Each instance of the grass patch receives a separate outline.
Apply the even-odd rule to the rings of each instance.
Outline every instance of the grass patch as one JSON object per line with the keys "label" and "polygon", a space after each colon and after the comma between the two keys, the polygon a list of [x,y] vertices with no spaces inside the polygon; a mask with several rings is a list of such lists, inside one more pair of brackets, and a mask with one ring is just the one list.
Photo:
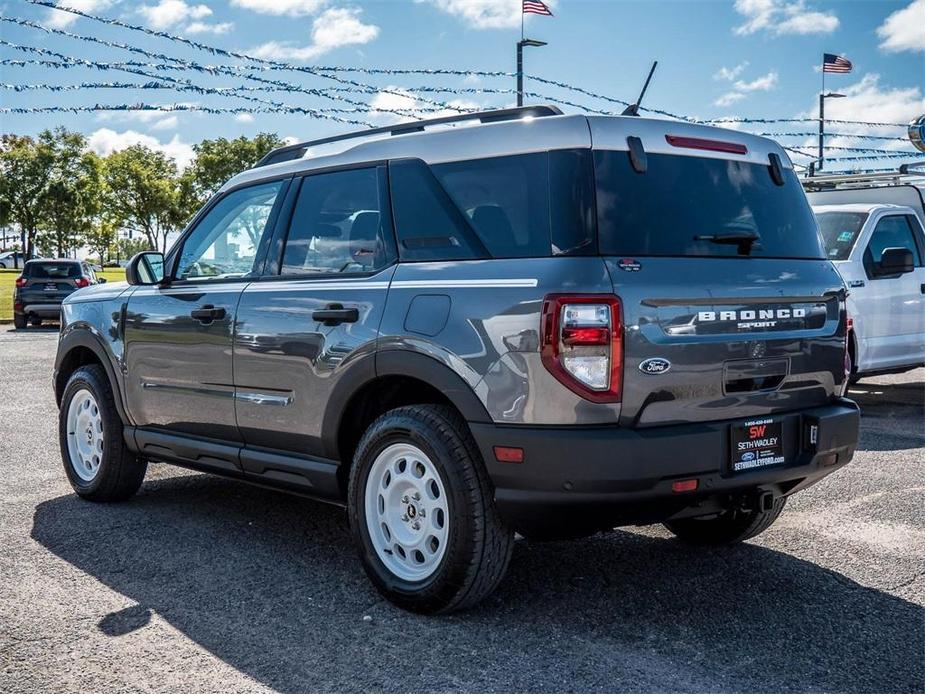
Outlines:
{"label": "grass patch", "polygon": [[[12,321],[13,313],[12,305],[13,301],[13,293],[16,278],[20,276],[21,270],[11,269],[0,269],[0,320]],[[120,268],[107,268],[101,272],[97,273],[101,278],[105,278],[109,282],[121,281],[124,280],[124,269]]]}

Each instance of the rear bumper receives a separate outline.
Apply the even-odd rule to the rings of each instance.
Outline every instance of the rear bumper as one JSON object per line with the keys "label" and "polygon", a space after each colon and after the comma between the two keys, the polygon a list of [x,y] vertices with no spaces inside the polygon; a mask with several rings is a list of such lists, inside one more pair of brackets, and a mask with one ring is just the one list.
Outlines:
{"label": "rear bumper", "polygon": [[[730,462],[730,425],[743,420],[731,420],[640,429],[613,427],[531,427],[470,423],[495,488],[495,501],[502,515],[517,528],[560,522],[562,515],[602,527],[663,521],[681,515],[707,514],[727,499],[756,491],[769,491],[776,495],[790,494],[805,488],[851,461],[858,441],[859,409],[853,401],[840,399],[823,406],[772,416],[782,422],[784,465],[732,473]],[[493,450],[494,446],[518,447],[524,450],[524,463],[498,463]],[[673,493],[672,481],[697,479],[697,491]]]}
{"label": "rear bumper", "polygon": [[55,303],[28,303],[23,306],[22,310],[17,312],[28,315],[34,315],[43,318],[59,318],[61,309],[61,302]]}

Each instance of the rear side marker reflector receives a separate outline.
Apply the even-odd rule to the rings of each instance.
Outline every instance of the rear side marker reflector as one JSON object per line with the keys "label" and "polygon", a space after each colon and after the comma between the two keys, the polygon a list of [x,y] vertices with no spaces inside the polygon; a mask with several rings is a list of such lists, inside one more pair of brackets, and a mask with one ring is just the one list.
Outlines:
{"label": "rear side marker reflector", "polygon": [[493,451],[497,461],[503,463],[510,463],[519,464],[524,462],[524,452],[522,448],[499,446],[494,446]]}
{"label": "rear side marker reflector", "polygon": [[690,492],[695,491],[698,487],[698,479],[689,479],[687,480],[679,480],[672,482],[672,492],[677,493]]}
{"label": "rear side marker reflector", "polygon": [[665,135],[667,143],[675,147],[695,149],[745,155],[748,151],[746,145],[735,143],[715,140],[671,135]]}

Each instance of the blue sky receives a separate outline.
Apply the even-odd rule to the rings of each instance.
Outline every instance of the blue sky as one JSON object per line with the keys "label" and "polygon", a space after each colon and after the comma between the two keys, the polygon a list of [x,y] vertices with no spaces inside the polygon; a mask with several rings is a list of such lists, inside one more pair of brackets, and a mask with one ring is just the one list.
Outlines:
{"label": "blue sky", "polygon": [[[925,112],[925,0],[826,2],[813,0],[661,1],[605,1],[559,0],[551,4],[555,18],[527,16],[527,35],[550,44],[527,52],[526,72],[617,98],[633,99],[652,59],[660,64],[645,104],[697,118],[813,116],[820,83],[819,63],[823,52],[840,53],[855,62],[852,75],[827,75],[827,86],[849,96],[828,103],[831,116],[855,120],[905,122]],[[519,0],[70,0],[59,2],[98,15],[173,33],[215,46],[301,66],[332,65],[374,68],[451,68],[459,70],[514,71],[514,44],[520,35]],[[101,154],[137,141],[165,149],[182,163],[190,157],[189,145],[203,138],[274,131],[284,136],[311,138],[355,127],[296,114],[145,113],[1,114],[0,131],[28,134],[61,124],[85,133]],[[203,64],[245,65],[168,41],[32,5],[24,0],[5,0],[0,6],[3,15]],[[231,96],[162,90],[96,89],[60,92],[1,90],[3,107],[137,103],[229,107],[260,106]],[[512,77],[337,74],[387,92],[339,94],[385,108],[418,109],[429,106],[409,90],[426,85],[455,89],[512,88]],[[3,22],[0,31],[3,40],[96,62],[157,61],[137,54]],[[106,82],[145,82],[148,78],[119,71],[75,67],[68,69],[4,65],[0,83],[22,85],[71,85]],[[278,92],[248,92],[252,97],[315,109],[353,106],[317,96]],[[214,89],[257,84],[242,77],[171,71],[159,73]],[[467,107],[508,105],[511,94],[427,94],[430,99]],[[527,80],[526,89],[598,109],[620,110],[615,104]],[[258,74],[312,88],[345,86],[307,73],[273,71]],[[833,138],[835,146],[862,146],[911,151],[905,142]],[[902,129],[844,126],[838,132],[902,136]],[[31,60],[43,57],[0,45],[0,59]],[[809,132],[814,124],[765,126],[767,132]],[[395,115],[381,113],[346,116],[379,124],[390,122]],[[793,137],[785,142],[804,146],[812,139]]]}

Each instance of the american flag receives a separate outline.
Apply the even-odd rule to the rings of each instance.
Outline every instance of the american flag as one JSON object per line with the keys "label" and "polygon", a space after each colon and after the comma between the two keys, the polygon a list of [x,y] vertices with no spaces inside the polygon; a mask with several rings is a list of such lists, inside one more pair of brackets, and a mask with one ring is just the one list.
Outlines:
{"label": "american flag", "polygon": [[823,72],[828,73],[850,73],[852,69],[852,63],[844,57],[832,54],[824,54],[823,68]]}
{"label": "american flag", "polygon": [[522,9],[523,14],[535,14],[547,16],[553,16],[553,14],[547,5],[543,2],[539,0],[523,0]]}

